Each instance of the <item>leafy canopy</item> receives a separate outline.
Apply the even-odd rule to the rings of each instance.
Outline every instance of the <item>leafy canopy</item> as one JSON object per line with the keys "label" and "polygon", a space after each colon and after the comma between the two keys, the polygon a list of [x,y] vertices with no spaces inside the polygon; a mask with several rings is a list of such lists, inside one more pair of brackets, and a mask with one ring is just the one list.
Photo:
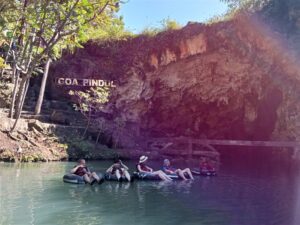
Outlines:
{"label": "leafy canopy", "polygon": [[232,10],[241,10],[256,11],[263,8],[270,0],[220,0],[228,4],[229,8]]}
{"label": "leafy canopy", "polygon": [[155,27],[148,27],[144,28],[141,34],[149,36],[154,36],[159,33],[162,32],[170,30],[176,30],[182,28],[182,26],[176,21],[169,18],[165,19],[164,18],[161,22],[160,20],[160,26],[159,28]]}
{"label": "leafy canopy", "polygon": [[36,0],[34,1],[30,0],[16,1],[8,0],[6,4],[5,0],[0,0],[0,11],[3,4],[3,10],[0,17],[0,26],[2,31],[6,34],[3,38],[9,43],[12,37],[14,40],[14,48],[12,54],[17,65],[17,69],[25,74],[33,68],[37,66],[44,57],[59,57],[60,53],[63,48],[71,48],[81,46],[80,44],[88,39],[91,32],[88,32],[94,28],[98,29],[119,19],[115,17],[115,13],[118,9],[119,0]]}
{"label": "leafy canopy", "polygon": [[92,112],[98,112],[103,108],[104,104],[108,102],[109,101],[110,91],[108,87],[99,87],[93,88],[93,87],[86,91],[75,91],[73,90],[69,91],[69,95],[74,96],[76,100],[77,104],[74,105],[75,110],[79,111],[85,116],[91,113]]}

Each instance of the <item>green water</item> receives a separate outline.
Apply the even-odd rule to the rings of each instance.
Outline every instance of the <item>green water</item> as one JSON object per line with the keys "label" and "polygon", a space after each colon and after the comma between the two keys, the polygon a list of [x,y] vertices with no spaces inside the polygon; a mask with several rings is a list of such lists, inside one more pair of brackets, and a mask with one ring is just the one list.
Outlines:
{"label": "green water", "polygon": [[[253,167],[245,167],[238,172],[231,166],[225,167],[220,172],[219,176],[210,178],[197,176],[194,182],[177,181],[169,182],[147,181],[139,181],[132,183],[105,182],[101,185],[78,185],[63,183],[62,176],[75,164],[68,162],[55,163],[17,164],[0,163],[0,224],[6,225],[47,224],[100,224],[145,225],[167,224],[174,225],[181,224],[243,225],[274,225],[292,225],[300,224],[297,215],[298,205],[298,176],[290,174],[289,170],[281,172],[265,172],[261,168],[259,173],[253,173]],[[93,170],[103,171],[109,166],[110,162],[98,162],[89,163]],[[129,163],[133,169],[134,163]]]}

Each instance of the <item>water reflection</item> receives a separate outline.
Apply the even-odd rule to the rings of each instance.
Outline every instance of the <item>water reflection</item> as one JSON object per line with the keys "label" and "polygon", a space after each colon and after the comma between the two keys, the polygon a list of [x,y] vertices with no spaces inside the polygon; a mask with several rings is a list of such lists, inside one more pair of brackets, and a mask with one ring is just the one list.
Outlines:
{"label": "water reflection", "polygon": [[293,213],[294,217],[293,215],[293,223],[291,224],[295,225],[299,225],[300,221],[300,178],[299,174],[297,178],[297,182],[295,189],[295,197],[296,195],[295,201]]}

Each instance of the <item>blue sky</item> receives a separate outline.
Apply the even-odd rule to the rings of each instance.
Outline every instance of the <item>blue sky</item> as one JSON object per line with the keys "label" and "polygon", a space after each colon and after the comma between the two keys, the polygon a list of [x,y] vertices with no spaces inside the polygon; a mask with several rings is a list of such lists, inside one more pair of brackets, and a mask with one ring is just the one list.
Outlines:
{"label": "blue sky", "polygon": [[203,22],[215,15],[219,15],[227,11],[227,5],[223,3],[218,0],[124,0],[128,2],[121,5],[121,8],[118,14],[123,16],[126,28],[135,33],[142,31],[146,27],[160,27],[160,22],[164,19],[169,18],[178,22],[182,25],[186,25],[188,21]]}

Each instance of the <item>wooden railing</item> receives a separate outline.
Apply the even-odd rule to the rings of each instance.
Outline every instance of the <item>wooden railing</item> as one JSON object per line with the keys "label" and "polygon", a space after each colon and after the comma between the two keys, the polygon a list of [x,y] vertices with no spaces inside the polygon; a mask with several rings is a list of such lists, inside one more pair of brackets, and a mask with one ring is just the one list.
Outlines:
{"label": "wooden railing", "polygon": [[[238,146],[261,147],[271,147],[274,149],[287,148],[293,150],[295,155],[300,149],[300,143],[291,141],[259,141],[237,140],[223,140],[201,139],[197,139],[186,137],[178,137],[174,138],[153,138],[147,139],[147,145],[152,147],[152,149],[158,150],[161,154],[173,154],[191,157],[194,156],[206,156],[204,155],[219,157],[219,153],[214,146]],[[194,144],[198,145],[203,146],[205,150],[198,150],[193,148]],[[179,149],[174,146],[179,143],[185,145],[184,149]],[[159,145],[162,147],[155,149],[155,145]]]}

